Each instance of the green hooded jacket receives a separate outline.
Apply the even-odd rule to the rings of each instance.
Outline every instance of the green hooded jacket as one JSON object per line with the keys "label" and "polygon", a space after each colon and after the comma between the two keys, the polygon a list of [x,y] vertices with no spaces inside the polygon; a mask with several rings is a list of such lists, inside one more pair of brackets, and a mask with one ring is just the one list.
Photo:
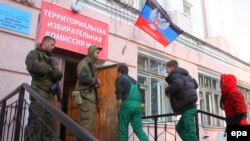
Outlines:
{"label": "green hooded jacket", "polygon": [[94,52],[99,49],[101,49],[100,47],[93,45],[88,48],[88,52],[87,57],[83,58],[78,64],[77,69],[77,77],[78,77],[76,85],[76,89],[79,90],[80,90],[81,96],[84,99],[86,99],[94,103],[96,103],[96,94],[94,85],[98,83],[98,79],[96,77],[96,69],[95,62],[97,58],[94,57]]}

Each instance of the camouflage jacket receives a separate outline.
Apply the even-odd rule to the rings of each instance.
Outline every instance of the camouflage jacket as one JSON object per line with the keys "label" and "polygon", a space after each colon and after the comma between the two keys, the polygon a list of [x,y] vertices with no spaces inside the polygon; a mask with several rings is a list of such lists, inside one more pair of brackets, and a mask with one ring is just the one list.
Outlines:
{"label": "camouflage jacket", "polygon": [[25,63],[28,71],[31,75],[32,76],[32,80],[31,85],[34,86],[35,86],[46,91],[50,90],[50,88],[52,84],[53,83],[50,74],[51,69],[52,71],[52,67],[49,61],[49,57],[51,57],[51,54],[40,47],[37,47],[37,48],[29,52],[27,56],[26,57]]}

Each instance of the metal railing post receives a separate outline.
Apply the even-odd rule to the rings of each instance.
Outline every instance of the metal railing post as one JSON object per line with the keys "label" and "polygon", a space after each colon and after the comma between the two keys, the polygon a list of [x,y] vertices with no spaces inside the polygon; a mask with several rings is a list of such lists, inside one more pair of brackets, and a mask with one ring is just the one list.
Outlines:
{"label": "metal railing post", "polygon": [[154,128],[155,138],[154,136],[155,140],[156,141],[158,140],[158,136],[157,138],[158,135],[157,130],[158,126],[157,128],[158,123],[157,125],[157,119],[159,118],[155,117],[154,118]]}
{"label": "metal railing post", "polygon": [[2,141],[2,137],[4,124],[4,120],[6,105],[6,101],[3,101],[1,107],[0,120],[0,141]]}
{"label": "metal railing post", "polygon": [[18,105],[16,118],[16,122],[14,136],[14,141],[18,141],[19,140],[21,125],[22,116],[23,106],[24,93],[25,91],[23,87],[22,87],[19,92]]}
{"label": "metal railing post", "polygon": [[196,130],[196,134],[199,141],[199,125],[198,112],[195,114],[195,120]]}

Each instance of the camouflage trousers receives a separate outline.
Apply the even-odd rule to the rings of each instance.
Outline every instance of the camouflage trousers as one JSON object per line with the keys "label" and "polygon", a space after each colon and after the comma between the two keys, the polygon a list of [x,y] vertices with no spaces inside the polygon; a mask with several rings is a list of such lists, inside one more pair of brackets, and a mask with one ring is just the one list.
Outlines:
{"label": "camouflage trousers", "polygon": [[[31,102],[28,111],[29,109],[29,113],[28,122],[25,128],[24,139],[24,141],[58,141],[55,136],[54,134],[55,124],[55,120],[52,114],[49,113],[43,106],[39,104],[39,102],[34,99],[34,98],[30,96],[30,98]],[[50,102],[52,103],[54,100],[54,95],[49,91],[45,91],[40,89],[36,87],[33,87],[33,89]]]}

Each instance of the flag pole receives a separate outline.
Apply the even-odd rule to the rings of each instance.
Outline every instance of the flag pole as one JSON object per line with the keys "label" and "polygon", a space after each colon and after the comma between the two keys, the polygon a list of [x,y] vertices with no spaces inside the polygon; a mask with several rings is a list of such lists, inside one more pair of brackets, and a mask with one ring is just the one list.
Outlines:
{"label": "flag pole", "polygon": [[135,30],[135,26],[134,24],[132,31],[127,39],[123,49],[122,50],[122,55],[124,55],[125,50],[127,46],[127,45],[129,42]]}

